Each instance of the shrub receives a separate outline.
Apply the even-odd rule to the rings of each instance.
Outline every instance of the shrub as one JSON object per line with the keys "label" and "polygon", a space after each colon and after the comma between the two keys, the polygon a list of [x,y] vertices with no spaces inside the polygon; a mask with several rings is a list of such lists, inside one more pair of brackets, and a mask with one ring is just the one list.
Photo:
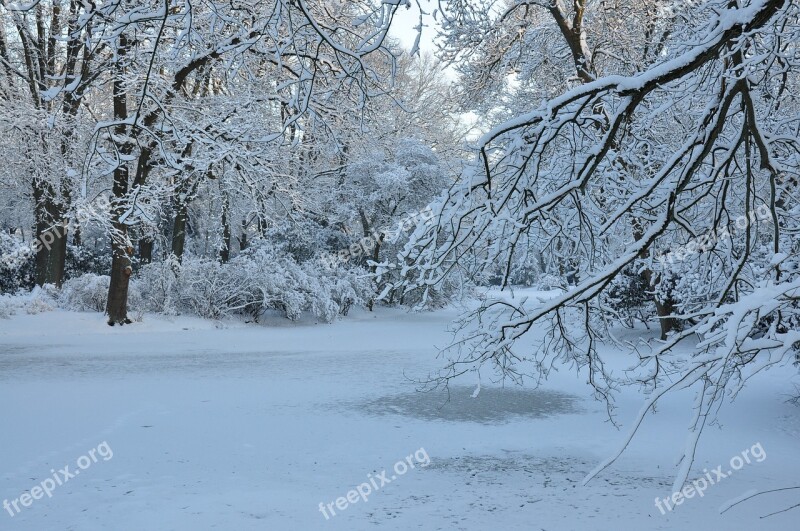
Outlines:
{"label": "shrub", "polygon": [[0,293],[14,293],[20,290],[28,290],[33,289],[35,282],[35,254],[31,245],[24,242],[16,236],[0,231]]}
{"label": "shrub", "polygon": [[[110,277],[106,275],[99,275],[92,273],[88,273],[65,281],[58,296],[58,305],[62,308],[74,311],[86,311],[105,312],[110,281]],[[142,298],[136,282],[131,282],[129,286],[128,297],[129,308],[135,309],[142,305]]]}
{"label": "shrub", "polygon": [[78,311],[91,311],[104,312],[110,283],[110,277],[106,275],[97,275],[92,273],[88,273],[81,276],[67,280],[63,285],[60,300],[62,306],[66,309]]}
{"label": "shrub", "polygon": [[24,304],[24,308],[27,313],[33,315],[45,312],[52,311],[58,307],[57,301],[58,291],[54,285],[46,285],[41,287],[36,286],[31,293]]}
{"label": "shrub", "polygon": [[172,314],[186,312],[207,318],[218,319],[235,314],[245,314],[257,319],[270,309],[278,311],[291,320],[296,320],[306,311],[326,322],[332,321],[339,315],[345,315],[353,305],[367,306],[374,297],[374,290],[365,270],[358,268],[332,267],[314,259],[298,263],[294,256],[282,249],[277,249],[262,241],[255,244],[227,263],[187,256],[182,263],[171,261],[149,264],[141,268],[135,280],[144,308],[150,311]]}
{"label": "shrub", "polygon": [[16,306],[14,303],[14,297],[8,294],[0,293],[0,319],[8,319],[16,313]]}

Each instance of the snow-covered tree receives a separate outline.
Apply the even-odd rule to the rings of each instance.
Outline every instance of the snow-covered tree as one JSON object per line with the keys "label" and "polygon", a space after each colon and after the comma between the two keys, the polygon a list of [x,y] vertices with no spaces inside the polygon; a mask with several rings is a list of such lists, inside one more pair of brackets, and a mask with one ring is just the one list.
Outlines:
{"label": "snow-covered tree", "polygon": [[[126,322],[127,291],[132,269],[131,258],[133,247],[128,231],[147,215],[140,207],[152,173],[160,171],[178,171],[180,181],[174,183],[176,197],[173,250],[181,254],[187,202],[191,200],[196,183],[213,171],[213,157],[224,157],[225,148],[218,143],[237,144],[270,143],[282,140],[286,129],[298,124],[301,115],[325,109],[330,91],[353,90],[363,101],[379,90],[380,78],[363,60],[367,55],[380,54],[388,61],[394,60],[382,45],[397,2],[352,2],[329,9],[317,2],[278,0],[271,2],[237,3],[223,6],[213,2],[186,4],[117,2],[104,7],[107,45],[114,51],[112,72],[113,108],[112,118],[96,129],[97,149],[108,159],[114,182],[112,220],[113,236],[112,267],[107,310],[110,324]],[[204,87],[220,78],[243,78],[250,82],[245,101],[240,101],[230,113],[259,112],[251,103],[288,108],[283,120],[272,124],[251,123],[263,129],[242,130],[237,119],[230,130],[224,116],[189,129],[179,128],[179,114],[196,99],[210,94]],[[262,94],[253,92],[253,83],[262,82]]]}
{"label": "snow-covered tree", "polygon": [[63,280],[70,221],[75,219],[76,194],[79,190],[78,178],[85,153],[80,150],[81,135],[86,134],[85,103],[108,64],[107,50],[97,36],[102,30],[101,11],[93,4],[76,1],[65,2],[55,0],[30,3],[3,2],[0,11],[0,102],[4,126],[11,128],[6,137],[15,139],[15,143],[7,143],[3,148],[15,151],[24,158],[23,166],[16,166],[16,179],[24,175],[33,207],[36,247],[36,283],[60,285]]}
{"label": "snow-covered tree", "polygon": [[[660,318],[674,321],[665,340],[638,344],[631,372],[622,382],[649,386],[652,391],[633,431],[664,394],[679,388],[695,387],[697,397],[689,439],[676,481],[678,491],[688,475],[699,436],[726,394],[736,394],[751,375],[786,360],[800,342],[800,275],[797,237],[798,135],[797,80],[798,5],[784,0],[723,1],[683,5],[684,14],[653,14],[669,18],[669,31],[656,39],[657,53],[650,49],[641,64],[616,56],[602,69],[589,60],[590,41],[580,37],[569,48],[580,82],[494,127],[478,141],[476,161],[435,204],[436,225],[419,227],[396,265],[405,275],[397,289],[436,291],[453,273],[469,267],[473,276],[504,263],[506,278],[512,274],[517,247],[535,242],[544,253],[574,266],[579,278],[557,297],[543,301],[490,300],[467,318],[443,379],[488,365],[504,376],[544,375],[555,359],[584,368],[599,397],[610,400],[618,380],[606,371],[598,344],[614,340],[613,325],[623,321],[608,300],[620,275],[646,271],[661,278],[647,283],[664,291],[657,299],[669,308]],[[448,1],[443,32],[454,32],[461,39],[479,39],[481,27],[495,23],[480,15],[487,2]],[[559,9],[560,3],[512,2],[506,14],[536,8]],[[536,349],[520,341],[538,325],[545,325],[545,336]],[[535,50],[521,42],[513,50],[521,57],[536,57]],[[651,47],[647,20],[640,41]],[[577,11],[566,28],[577,32]],[[688,358],[676,346],[691,344]],[[482,21],[477,30],[467,26],[468,21]],[[576,1],[574,9],[593,8]]]}

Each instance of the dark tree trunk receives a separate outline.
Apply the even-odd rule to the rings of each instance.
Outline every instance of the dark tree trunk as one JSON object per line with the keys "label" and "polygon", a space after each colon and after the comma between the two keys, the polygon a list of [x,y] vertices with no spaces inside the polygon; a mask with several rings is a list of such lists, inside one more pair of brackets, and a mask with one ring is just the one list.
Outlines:
{"label": "dark tree trunk", "polygon": [[62,286],[64,278],[66,260],[67,240],[67,229],[65,225],[59,225],[53,231],[55,238],[50,253],[48,264],[48,281],[59,288]]}
{"label": "dark tree trunk", "polygon": [[220,261],[223,263],[227,263],[230,259],[231,237],[231,231],[229,211],[230,207],[228,195],[223,192],[222,217],[221,221],[223,229],[222,242],[222,246],[220,250]]}
{"label": "dark tree trunk", "polygon": [[152,263],[152,255],[154,246],[154,242],[152,238],[148,236],[146,236],[139,239],[139,259],[141,263],[146,264]]}
{"label": "dark tree trunk", "polygon": [[177,258],[179,262],[182,260],[185,246],[186,233],[188,218],[188,206],[182,202],[177,204],[176,211],[173,226],[171,252]]}
{"label": "dark tree trunk", "polygon": [[127,306],[129,282],[132,271],[130,256],[132,249],[128,246],[127,227],[123,224],[116,223],[114,227],[114,235],[112,239],[112,267],[108,299],[107,304],[108,324],[113,326],[115,324],[126,324],[131,322],[127,316]]}
{"label": "dark tree trunk", "polygon": [[240,252],[247,249],[248,245],[247,230],[248,224],[246,220],[243,220],[242,223],[241,234],[238,239]]}
{"label": "dark tree trunk", "polygon": [[666,340],[669,333],[675,331],[681,331],[681,326],[680,321],[674,317],[671,317],[676,310],[674,301],[670,299],[664,303],[656,298],[655,305],[656,303],[657,314],[659,317],[661,332],[661,339]]}
{"label": "dark tree trunk", "polygon": [[[379,238],[375,238],[372,229],[372,225],[363,209],[359,209],[359,215],[362,226],[362,230],[365,237],[371,239],[371,244],[373,245],[372,254],[368,259],[378,263],[381,245],[384,239],[382,232]],[[369,266],[370,273],[374,273],[377,270],[376,266]]]}
{"label": "dark tree trunk", "polygon": [[[681,331],[681,324],[679,320],[672,316],[676,310],[675,301],[670,298],[662,301],[657,294],[653,296],[661,331],[661,339],[666,340],[669,333],[675,331]],[[657,287],[661,281],[660,275],[654,275],[650,269],[645,269],[641,274],[646,285],[653,289]]]}
{"label": "dark tree trunk", "polygon": [[[127,163],[132,147],[126,140],[119,148],[121,156],[113,173],[113,196],[111,216],[114,221],[111,238],[112,244],[112,268],[106,310],[109,325],[130,323],[127,314],[127,302],[130,277],[132,272],[130,256],[133,254],[128,237],[128,227],[119,221],[125,211],[129,182],[129,171]],[[120,123],[113,129],[118,138],[126,138],[126,127],[123,122],[127,117],[127,96],[124,81],[126,55],[128,46],[125,34],[120,34],[119,39],[119,47],[113,84],[113,104],[114,118]]]}
{"label": "dark tree trunk", "polygon": [[36,180],[34,184],[34,206],[36,222],[35,232],[36,237],[35,278],[37,285],[53,284],[60,288],[63,282],[65,266],[67,237],[67,229],[61,210],[55,203],[52,197],[53,193],[49,184]]}
{"label": "dark tree trunk", "polygon": [[[377,263],[379,261],[380,249],[385,236],[382,232],[378,238],[374,235],[378,233],[373,233],[370,222],[364,210],[363,209],[358,211],[362,225],[362,229],[365,237],[370,238],[373,246],[371,258],[373,262]],[[373,311],[374,300],[370,300],[367,305],[369,311]],[[370,272],[374,274],[377,270],[377,266],[372,264],[369,268]]]}
{"label": "dark tree trunk", "polygon": [[[35,272],[35,281],[38,286],[41,286],[47,283],[47,275],[49,268],[50,250],[43,241],[42,237],[46,231],[46,223],[37,221],[35,229],[36,241]],[[37,218],[39,217],[39,213],[37,211]]]}
{"label": "dark tree trunk", "polygon": [[[666,340],[669,333],[681,330],[681,324],[679,320],[672,316],[676,310],[675,301],[668,297],[667,300],[661,300],[656,292],[653,296],[661,331],[661,339]],[[640,275],[645,285],[655,291],[662,280],[661,275],[654,273],[650,268],[646,268],[641,271]],[[634,237],[635,241],[639,241],[643,236],[643,231],[641,223],[638,219],[634,221]],[[640,254],[640,258],[645,259],[649,256],[650,250],[646,249]]]}

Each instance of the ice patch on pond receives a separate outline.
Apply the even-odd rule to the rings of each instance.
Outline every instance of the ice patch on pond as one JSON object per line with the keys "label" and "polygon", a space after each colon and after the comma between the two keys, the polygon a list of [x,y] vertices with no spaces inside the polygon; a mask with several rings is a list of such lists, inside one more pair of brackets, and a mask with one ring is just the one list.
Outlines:
{"label": "ice patch on pond", "polygon": [[513,388],[491,388],[483,387],[478,395],[473,399],[473,387],[450,386],[448,391],[443,389],[424,392],[410,392],[385,396],[353,404],[352,408],[374,415],[400,415],[429,421],[470,422],[485,424],[503,423],[518,418],[542,418],[558,415],[579,413],[581,409],[578,404],[579,398],[573,395],[556,391],[537,389]]}

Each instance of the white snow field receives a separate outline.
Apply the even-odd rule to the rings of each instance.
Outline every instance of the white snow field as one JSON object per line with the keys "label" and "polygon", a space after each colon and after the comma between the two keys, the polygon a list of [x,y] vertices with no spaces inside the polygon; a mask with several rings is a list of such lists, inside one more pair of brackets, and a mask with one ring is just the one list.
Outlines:
{"label": "white snow field", "polygon": [[[692,404],[690,394],[671,397],[650,417],[619,461],[583,487],[583,477],[618,448],[644,398],[636,389],[623,390],[617,398],[619,430],[607,421],[604,405],[594,401],[584,377],[564,368],[537,389],[484,382],[475,399],[475,376],[453,383],[449,403],[442,392],[416,393],[416,382],[441,366],[436,347],[448,344],[447,327],[457,310],[418,314],[383,309],[356,314],[331,325],[274,321],[265,324],[219,323],[181,317],[145,316],[144,322],[110,329],[99,314],[58,311],[0,319],[0,502],[8,502],[0,514],[1,530],[369,530],[373,529],[488,530],[655,530],[664,529],[797,530],[800,509],[760,518],[798,503],[799,490],[759,496],[720,514],[721,507],[745,493],[800,485],[800,409],[786,402],[798,381],[796,367],[777,367],[751,382],[734,404],[726,403],[719,414],[719,425],[707,427],[691,478],[711,477],[716,483],[662,515],[654,500],[670,497],[676,467],[675,458],[683,449]],[[608,353],[623,366],[628,352]],[[711,473],[731,471],[731,465],[741,468],[720,480]]]}

